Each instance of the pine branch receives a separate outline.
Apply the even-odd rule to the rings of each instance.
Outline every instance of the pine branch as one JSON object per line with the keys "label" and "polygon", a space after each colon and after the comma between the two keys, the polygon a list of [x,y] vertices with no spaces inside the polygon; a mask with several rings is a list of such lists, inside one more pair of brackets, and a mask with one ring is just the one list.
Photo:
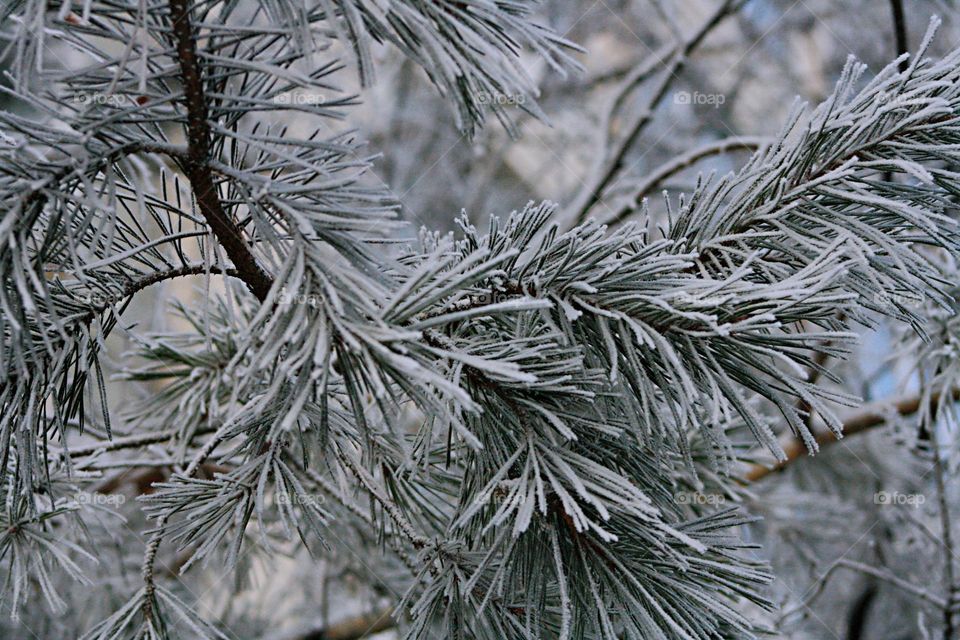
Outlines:
{"label": "pine branch", "polygon": [[[141,574],[144,584],[142,603],[143,615],[147,621],[156,621],[159,614],[155,596],[156,588],[155,565],[158,551],[165,535],[170,513],[166,512],[156,520],[153,533],[147,542],[141,567]],[[192,478],[201,467],[203,463],[213,452],[222,441],[223,435],[227,430],[228,424],[223,424],[195,454],[182,474],[183,478]]]}
{"label": "pine branch", "polygon": [[242,232],[224,210],[209,163],[211,159],[211,135],[202,73],[196,50],[196,36],[190,14],[190,0],[170,0],[169,8],[181,76],[184,87],[184,101],[187,111],[187,136],[188,142],[187,159],[182,165],[196,195],[199,208],[236,269],[238,275],[261,302],[265,300],[273,282],[271,277],[259,264]]}
{"label": "pine branch", "polygon": [[431,543],[429,539],[415,531],[412,525],[397,506],[384,494],[383,489],[378,486],[367,470],[351,458],[349,454],[338,449],[337,456],[358,480],[371,497],[376,500],[395,523],[399,531],[415,549],[420,550],[428,547]]}
{"label": "pine branch", "polygon": [[[553,64],[563,59],[563,40],[527,21],[524,3],[494,0],[400,0],[382,5],[356,0],[324,0],[314,7],[283,2],[210,4],[181,0],[127,7],[94,0],[92,19],[50,18],[43,3],[29,3],[25,38],[55,35],[91,57],[90,65],[51,82],[51,96],[37,97],[52,125],[7,115],[31,152],[14,153],[1,196],[15,206],[4,219],[0,261],[6,361],[17,364],[0,389],[5,502],[23,509],[12,521],[36,525],[35,507],[59,496],[43,465],[81,470],[140,463],[152,469],[190,458],[185,471],[162,478],[141,501],[153,525],[142,563],[143,589],[90,633],[94,638],[167,635],[168,609],[196,635],[217,637],[161,584],[154,566],[163,541],[191,551],[181,569],[225,549],[227,567],[235,567],[254,517],[266,541],[276,529],[305,541],[333,526],[355,527],[362,550],[390,546],[414,575],[398,578],[410,589],[394,611],[410,611],[409,637],[465,630],[479,640],[513,637],[750,637],[756,626],[740,602],[770,609],[762,590],[772,576],[734,531],[751,521],[732,512],[681,507],[670,491],[705,474],[730,488],[726,473],[749,445],[736,439],[739,426],[788,461],[843,434],[867,430],[887,416],[874,409],[841,423],[831,405],[857,402],[807,374],[844,353],[873,310],[918,324],[927,313],[886,303],[904,290],[945,306],[947,275],[932,256],[958,255],[952,196],[958,190],[958,52],[936,62],[920,55],[901,71],[889,66],[860,92],[860,66],[849,65],[829,101],[811,114],[797,109],[781,135],[734,176],[700,183],[659,229],[654,221],[610,229],[588,222],[563,233],[550,223],[551,205],[531,206],[482,232],[466,223],[458,240],[427,233],[408,252],[383,248],[394,203],[363,178],[368,162],[351,133],[321,138],[324,121],[355,102],[348,98],[289,109],[317,121],[317,133],[302,138],[260,118],[285,92],[308,89],[326,93],[336,62],[314,65],[315,35],[335,33],[356,56],[362,82],[369,82],[372,43],[389,39],[423,67],[457,105],[461,126],[470,133],[489,110],[506,119],[491,93],[534,93],[518,61],[519,45],[531,45]],[[129,295],[170,276],[220,272],[243,280],[251,295],[232,287],[196,312],[183,310],[187,329],[140,341],[143,369],[122,371],[130,381],[171,382],[133,409],[134,425],[154,433],[81,448],[72,460],[46,455],[46,438],[88,411],[86,381],[93,371],[106,425],[110,408],[97,355],[117,315],[69,301],[77,291],[100,290]],[[603,199],[691,51],[737,2],[731,0],[676,51],[647,102],[572,213],[581,218]],[[169,153],[188,177],[203,220],[173,199],[148,192],[133,157],[96,158],[147,133],[159,139],[141,150]],[[151,460],[98,458],[98,450],[134,449],[172,432],[189,451]],[[68,95],[93,89],[134,98],[130,105],[74,109],[54,100],[59,87]],[[201,246],[205,269],[187,260],[180,244],[196,225],[213,229],[213,255]],[[681,155],[638,186],[640,196],[683,167],[722,148]],[[185,126],[187,149],[160,143],[170,122]],[[776,410],[796,434],[785,455],[777,444]],[[330,513],[309,501],[308,486],[334,498]],[[61,326],[63,307],[90,319],[90,326]],[[371,498],[368,512],[341,495],[356,487]],[[615,113],[643,75],[639,70],[611,106]],[[814,414],[832,429],[831,436],[812,435]],[[212,423],[220,426],[203,444],[189,444]],[[73,149],[80,151],[79,171],[64,173]],[[922,411],[926,397],[892,410]],[[348,486],[336,488],[319,469]]]}
{"label": "pine branch", "polygon": [[121,290],[114,294],[107,300],[103,300],[92,305],[78,320],[88,320],[94,316],[105,311],[118,301],[132,297],[141,291],[155,284],[182,277],[207,274],[222,275],[230,277],[241,278],[239,271],[232,269],[224,269],[214,265],[210,265],[202,264],[187,264],[165,270],[158,270],[126,283]]}

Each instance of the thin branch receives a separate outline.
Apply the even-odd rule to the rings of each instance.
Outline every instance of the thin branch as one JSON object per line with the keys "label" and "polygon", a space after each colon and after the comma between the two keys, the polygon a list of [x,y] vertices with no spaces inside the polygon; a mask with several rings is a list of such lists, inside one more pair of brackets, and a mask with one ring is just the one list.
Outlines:
{"label": "thin branch", "polygon": [[[368,513],[363,510],[360,506],[343,496],[340,491],[317,471],[308,467],[304,469],[295,459],[290,458],[287,463],[302,473],[322,491],[333,499],[353,515],[369,526],[374,527],[375,523]],[[396,538],[388,535],[386,542],[398,557],[415,577],[419,574],[419,568],[406,549],[402,548],[402,543]]]}
{"label": "thin branch", "polygon": [[142,290],[157,283],[186,276],[201,275],[206,273],[241,278],[241,276],[237,270],[229,268],[223,269],[215,265],[198,264],[193,263],[171,269],[158,271],[146,274],[142,277],[131,281],[118,293],[109,299],[93,306],[83,314],[83,318],[91,318],[98,313],[105,311],[118,301],[131,297]]}
{"label": "thin branch", "polygon": [[329,625],[323,624],[300,630],[281,636],[282,640],[359,640],[395,627],[397,623],[393,617],[394,610],[391,606],[386,608]]}
{"label": "thin branch", "polygon": [[[166,530],[166,526],[170,515],[169,510],[159,517],[156,522],[153,534],[147,544],[142,564],[141,573],[145,586],[144,613],[148,618],[153,616],[153,604],[155,588],[154,569],[157,553]],[[182,475],[187,478],[192,477],[198,470],[202,464],[213,452],[222,439],[228,428],[232,426],[230,422],[225,422],[201,448],[184,471]]]}
{"label": "thin branch", "polygon": [[367,492],[377,501],[396,524],[399,530],[416,549],[423,549],[431,543],[428,538],[417,533],[411,524],[397,506],[383,494],[382,490],[376,483],[367,470],[355,461],[347,454],[337,449],[337,456],[359,480]]}
{"label": "thin branch", "polygon": [[686,169],[703,159],[712,156],[724,154],[733,151],[755,151],[770,142],[769,138],[744,136],[727,138],[701,146],[684,154],[677,156],[653,170],[637,188],[629,203],[624,205],[620,210],[604,223],[610,224],[621,222],[639,208],[644,198],[657,186],[665,180]]}
{"label": "thin branch", "polygon": [[[907,29],[902,0],[891,0],[891,5],[897,54],[899,56],[909,52],[909,47]],[[910,62],[906,59],[902,59],[898,65],[898,69],[901,73],[907,70]]]}
{"label": "thin branch", "polygon": [[100,442],[75,448],[66,448],[62,449],[63,454],[69,453],[72,458],[90,455],[97,453],[144,446],[163,442],[175,436],[180,431],[177,429],[170,429],[156,432],[140,434],[117,438],[106,442]]}
{"label": "thin branch", "polygon": [[[842,433],[844,437],[863,432],[886,423],[887,418],[891,411],[903,416],[913,415],[920,410],[923,401],[922,396],[916,395],[892,402],[888,401],[880,403],[853,416],[844,421]],[[742,478],[745,483],[754,483],[770,475],[781,471],[796,460],[809,452],[801,440],[794,438],[783,446],[787,459],[772,466],[757,464],[752,465]],[[816,435],[816,442],[821,447],[834,443],[838,439],[831,430]],[[929,403],[934,404],[939,401],[941,393],[937,392],[930,395]],[[960,387],[951,391],[953,401],[960,401]]]}
{"label": "thin branch", "polygon": [[947,608],[947,602],[943,599],[914,584],[902,579],[890,572],[862,563],[846,559],[837,560],[837,566],[859,572],[889,583],[907,593],[911,594],[937,608]]}
{"label": "thin branch", "polygon": [[[335,500],[356,517],[370,525],[373,526],[374,522],[366,512],[358,505],[342,496],[339,490],[318,472],[311,468],[301,468],[298,464],[295,468],[299,469],[326,494]],[[295,461],[291,461],[290,464],[295,464]]]}
{"label": "thin branch", "polygon": [[798,605],[783,613],[780,618],[781,621],[785,620],[803,609],[808,608],[813,601],[821,595],[829,579],[836,570],[843,568],[871,576],[888,583],[913,596],[939,609],[947,609],[948,605],[946,601],[922,588],[902,579],[891,573],[863,563],[838,557],[827,569],[823,574],[812,593],[801,601]]}
{"label": "thin branch", "polygon": [[[891,0],[891,7],[893,20],[896,50],[898,58],[909,52],[909,47],[905,16],[904,14],[902,0]],[[910,61],[906,58],[902,58],[898,64],[898,70],[902,73],[908,69]],[[885,180],[890,183],[893,178],[892,172],[885,172]]]}
{"label": "thin branch", "polygon": [[144,468],[175,468],[181,461],[171,458],[159,458],[155,459],[151,458],[144,458],[142,459],[130,459],[103,461],[85,461],[76,465],[76,469],[84,471],[116,469],[126,469],[135,467]]}
{"label": "thin branch", "polygon": [[[663,46],[652,52],[627,74],[619,84],[605,111],[598,127],[599,137],[594,155],[596,159],[590,170],[589,176],[602,176],[606,151],[612,144],[614,136],[612,124],[625,103],[628,96],[669,58],[673,58],[677,51],[677,43]],[[575,222],[572,218],[574,212],[579,211],[594,189],[589,181],[577,192],[563,218],[572,226]]]}
{"label": "thin branch", "polygon": [[602,199],[603,194],[624,167],[626,156],[642,132],[652,119],[655,111],[664,98],[677,75],[682,69],[692,53],[712,30],[741,3],[735,0],[725,0],[717,11],[712,14],[696,32],[679,47],[664,70],[649,99],[637,115],[627,134],[616,146],[606,163],[602,166],[597,179],[588,185],[574,201],[573,214],[569,218],[576,224],[585,220],[593,206]]}
{"label": "thin branch", "polygon": [[958,585],[955,578],[954,565],[955,552],[946,485],[946,477],[947,473],[940,448],[937,431],[936,418],[942,403],[929,402],[929,411],[924,411],[924,418],[928,425],[928,432],[934,460],[934,476],[938,502],[938,507],[941,529],[941,534],[945,551],[943,555],[944,563],[944,572],[943,579],[948,605],[943,612],[943,622],[944,626],[943,635],[943,640],[955,640],[954,613],[951,606],[955,605]]}

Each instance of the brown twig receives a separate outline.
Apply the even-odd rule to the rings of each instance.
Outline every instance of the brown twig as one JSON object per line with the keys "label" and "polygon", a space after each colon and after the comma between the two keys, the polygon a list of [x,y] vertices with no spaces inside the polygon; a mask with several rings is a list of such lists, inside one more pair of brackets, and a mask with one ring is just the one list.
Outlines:
{"label": "brown twig", "polygon": [[395,627],[397,623],[393,616],[394,610],[391,606],[383,609],[328,625],[322,624],[281,636],[282,640],[358,640]]}
{"label": "brown twig", "polygon": [[[921,409],[923,401],[920,394],[892,402],[879,403],[845,420],[842,432],[845,437],[866,431],[885,423],[888,415],[892,411],[902,416],[912,415]],[[742,478],[745,483],[754,483],[770,475],[780,471],[809,452],[801,440],[793,438],[782,447],[787,459],[772,466],[757,464],[752,465]],[[831,430],[815,435],[816,443],[821,447],[837,442],[837,438]],[[954,401],[960,400],[960,387],[950,392]],[[939,401],[941,393],[933,393],[928,401],[933,404]]]}
{"label": "brown twig", "polygon": [[[260,301],[265,300],[272,285],[272,279],[258,263],[241,232],[224,210],[209,165],[211,149],[207,107],[191,16],[189,0],[169,0],[169,9],[181,77],[184,87],[184,101],[187,111],[187,157],[182,163],[184,171],[191,183],[199,208],[236,269],[238,275]],[[145,585],[143,611],[148,619],[153,617],[155,584],[154,567],[158,550],[163,539],[169,514],[164,514],[156,520],[154,532],[147,544],[143,560],[141,573]],[[191,478],[220,442],[222,426],[198,452],[182,474]]]}
{"label": "brown twig", "polygon": [[187,111],[187,157],[182,162],[184,172],[190,181],[200,210],[235,267],[239,277],[245,282],[252,293],[261,301],[265,299],[273,281],[269,274],[261,267],[240,230],[224,209],[209,164],[211,149],[211,138],[207,107],[201,71],[196,49],[195,35],[190,18],[188,0],[170,0],[169,6],[176,49],[184,91],[184,101]]}

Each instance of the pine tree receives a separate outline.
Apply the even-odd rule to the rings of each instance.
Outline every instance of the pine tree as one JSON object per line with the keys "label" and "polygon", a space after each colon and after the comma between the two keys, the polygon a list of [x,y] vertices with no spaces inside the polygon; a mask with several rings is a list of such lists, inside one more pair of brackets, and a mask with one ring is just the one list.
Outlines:
{"label": "pine tree", "polygon": [[[860,400],[818,380],[832,377],[822,358],[846,355],[860,326],[886,315],[925,339],[926,363],[941,359],[922,406],[946,406],[955,387],[956,359],[929,329],[954,322],[951,272],[959,245],[955,199],[960,189],[960,49],[938,60],[926,55],[930,40],[865,81],[865,66],[851,60],[829,99],[814,110],[797,105],[775,141],[759,149],[738,173],[702,181],[659,223],[644,210],[611,228],[583,215],[559,216],[551,203],[533,203],[479,230],[465,216],[453,237],[425,230],[415,237],[395,216],[399,205],[369,174],[371,158],[354,135],[331,127],[357,103],[332,85],[343,59],[365,87],[376,81],[372,48],[386,42],[421,67],[451,105],[459,128],[475,137],[490,113],[513,132],[511,104],[538,116],[536,89],[519,59],[530,48],[559,73],[576,68],[576,46],[531,20],[528,4],[509,0],[86,0],[7,2],[13,99],[30,107],[30,115],[0,112],[0,320],[3,334],[0,425],[3,510],[0,543],[7,600],[15,616],[39,592],[52,610],[75,610],[90,639],[229,637],[157,562],[168,550],[182,554],[174,575],[206,562],[242,572],[249,547],[268,553],[303,544],[319,559],[357,551],[400,593],[391,612],[409,638],[750,638],[762,631],[750,611],[774,609],[765,592],[773,574],[742,530],[750,515],[677,496],[739,494],[739,466],[757,443],[785,461],[776,426],[783,423],[813,453],[821,442],[808,421],[814,413],[840,438],[839,408]],[[144,548],[134,548],[103,508],[100,470],[143,465],[175,469],[141,497],[148,527]],[[198,275],[210,292],[201,306],[178,305],[182,331],[142,334],[123,320],[123,311],[153,283]],[[121,378],[157,389],[122,416],[124,434],[115,433],[102,360],[111,333],[133,334],[139,347],[123,358]],[[88,581],[86,567],[117,543],[108,597],[60,580]],[[51,42],[83,62],[69,69],[49,65]]]}

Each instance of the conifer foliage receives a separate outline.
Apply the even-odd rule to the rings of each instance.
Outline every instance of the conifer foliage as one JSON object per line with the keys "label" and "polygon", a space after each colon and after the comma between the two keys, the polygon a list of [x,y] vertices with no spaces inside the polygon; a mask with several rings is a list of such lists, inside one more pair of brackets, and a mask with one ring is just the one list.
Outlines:
{"label": "conifer foliage", "polygon": [[[370,175],[368,151],[337,124],[357,101],[335,88],[337,74],[356,73],[363,84],[375,82],[374,48],[386,42],[421,67],[450,104],[459,128],[475,136],[490,113],[512,131],[510,103],[540,116],[520,53],[531,49],[559,73],[576,68],[577,47],[531,20],[529,3],[512,0],[19,0],[3,10],[13,68],[11,93],[31,114],[0,112],[0,469],[3,503],[0,540],[6,602],[16,615],[35,591],[55,610],[79,605],[58,585],[84,580],[98,550],[102,506],[84,499],[119,452],[141,449],[140,463],[162,444],[173,458],[153,460],[176,470],[141,498],[149,523],[141,560],[117,563],[122,602],[108,612],[90,605],[88,639],[233,637],[161,572],[158,556],[175,550],[187,555],[174,574],[211,562],[238,569],[249,547],[267,554],[292,541],[323,557],[347,539],[404,587],[393,614],[407,638],[751,638],[758,630],[749,612],[773,608],[764,595],[772,573],[743,533],[748,514],[676,500],[682,491],[737,492],[736,465],[752,443],[783,457],[776,426],[785,424],[815,452],[807,415],[814,412],[839,434],[838,409],[858,401],[810,378],[822,354],[843,357],[862,325],[883,313],[924,335],[925,309],[941,317],[954,303],[944,265],[959,249],[954,200],[960,186],[960,50],[938,60],[926,55],[930,35],[915,54],[865,80],[863,66],[851,60],[829,99],[814,110],[798,104],[778,136],[734,175],[704,180],[659,222],[644,213],[612,229],[591,220],[565,230],[554,222],[554,204],[532,203],[479,229],[464,217],[453,238],[424,230],[416,238],[395,218],[399,203]],[[211,292],[200,307],[180,306],[181,331],[140,334],[122,314],[147,286],[186,275],[206,281]],[[103,359],[110,334],[123,330],[140,346],[121,360],[121,377],[154,389],[132,410],[111,416]],[[51,63],[52,51],[71,51],[70,67]],[[927,307],[903,303],[921,295]]]}

